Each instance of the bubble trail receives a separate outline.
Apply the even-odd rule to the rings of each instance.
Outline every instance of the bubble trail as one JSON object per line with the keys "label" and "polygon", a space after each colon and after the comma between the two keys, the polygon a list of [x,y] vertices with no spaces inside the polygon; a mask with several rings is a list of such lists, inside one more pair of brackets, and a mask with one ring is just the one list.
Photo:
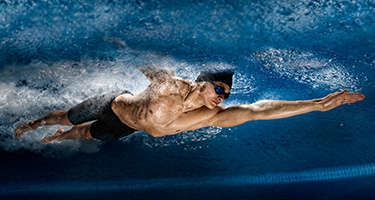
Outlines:
{"label": "bubble trail", "polygon": [[363,165],[351,166],[316,169],[298,172],[278,173],[274,173],[262,175],[246,175],[238,176],[191,178],[168,178],[160,179],[138,180],[112,181],[90,182],[63,182],[41,183],[36,184],[30,183],[22,185],[20,184],[8,184],[0,186],[0,196],[4,196],[28,194],[76,193],[77,192],[100,192],[109,191],[113,192],[118,191],[131,191],[154,190],[177,188],[196,188],[220,186],[241,186],[262,185],[283,184],[287,184],[305,182],[313,182],[355,178],[375,175],[375,164],[367,164]]}

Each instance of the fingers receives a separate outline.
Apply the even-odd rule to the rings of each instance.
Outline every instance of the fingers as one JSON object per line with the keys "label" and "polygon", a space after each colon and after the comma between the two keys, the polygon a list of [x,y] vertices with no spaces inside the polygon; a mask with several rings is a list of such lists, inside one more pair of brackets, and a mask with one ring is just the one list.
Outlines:
{"label": "fingers", "polygon": [[359,93],[349,93],[347,94],[345,100],[346,98],[347,103],[353,103],[358,101],[362,101],[365,97],[363,94]]}
{"label": "fingers", "polygon": [[342,90],[344,91],[332,93],[323,98],[318,101],[321,105],[322,103],[322,111],[327,111],[344,104],[348,104],[363,100],[365,97],[363,94],[359,93],[351,93],[346,90]]}
{"label": "fingers", "polygon": [[340,93],[341,94],[337,96],[337,102],[340,102],[340,104],[347,104],[352,103],[363,100],[366,97],[363,94],[359,93],[350,93],[345,90],[344,90]]}

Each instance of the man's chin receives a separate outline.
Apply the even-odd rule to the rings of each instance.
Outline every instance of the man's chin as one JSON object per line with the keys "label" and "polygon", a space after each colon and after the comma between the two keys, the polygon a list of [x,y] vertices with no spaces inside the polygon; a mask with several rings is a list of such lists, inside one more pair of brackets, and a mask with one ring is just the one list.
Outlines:
{"label": "man's chin", "polygon": [[215,109],[213,108],[217,107],[217,104],[213,104],[215,103],[211,104],[207,106],[206,107],[210,109]]}

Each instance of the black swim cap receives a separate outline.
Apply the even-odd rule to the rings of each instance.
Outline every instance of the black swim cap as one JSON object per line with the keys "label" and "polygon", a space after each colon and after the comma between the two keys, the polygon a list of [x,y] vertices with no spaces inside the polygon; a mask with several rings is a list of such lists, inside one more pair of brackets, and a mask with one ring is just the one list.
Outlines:
{"label": "black swim cap", "polygon": [[201,74],[196,78],[195,82],[209,81],[210,82],[214,81],[218,82],[222,82],[228,85],[230,89],[232,86],[232,77],[234,74],[234,72],[230,71],[226,71],[224,72],[201,72]]}

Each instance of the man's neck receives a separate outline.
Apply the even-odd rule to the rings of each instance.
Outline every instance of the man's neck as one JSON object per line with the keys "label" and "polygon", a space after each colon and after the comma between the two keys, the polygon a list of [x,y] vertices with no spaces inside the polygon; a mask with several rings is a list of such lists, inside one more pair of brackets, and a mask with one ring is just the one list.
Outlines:
{"label": "man's neck", "polygon": [[202,97],[200,96],[201,84],[196,83],[192,83],[190,87],[190,89],[189,93],[186,98],[183,105],[184,105],[183,112],[187,112],[195,110],[204,106],[204,103]]}

